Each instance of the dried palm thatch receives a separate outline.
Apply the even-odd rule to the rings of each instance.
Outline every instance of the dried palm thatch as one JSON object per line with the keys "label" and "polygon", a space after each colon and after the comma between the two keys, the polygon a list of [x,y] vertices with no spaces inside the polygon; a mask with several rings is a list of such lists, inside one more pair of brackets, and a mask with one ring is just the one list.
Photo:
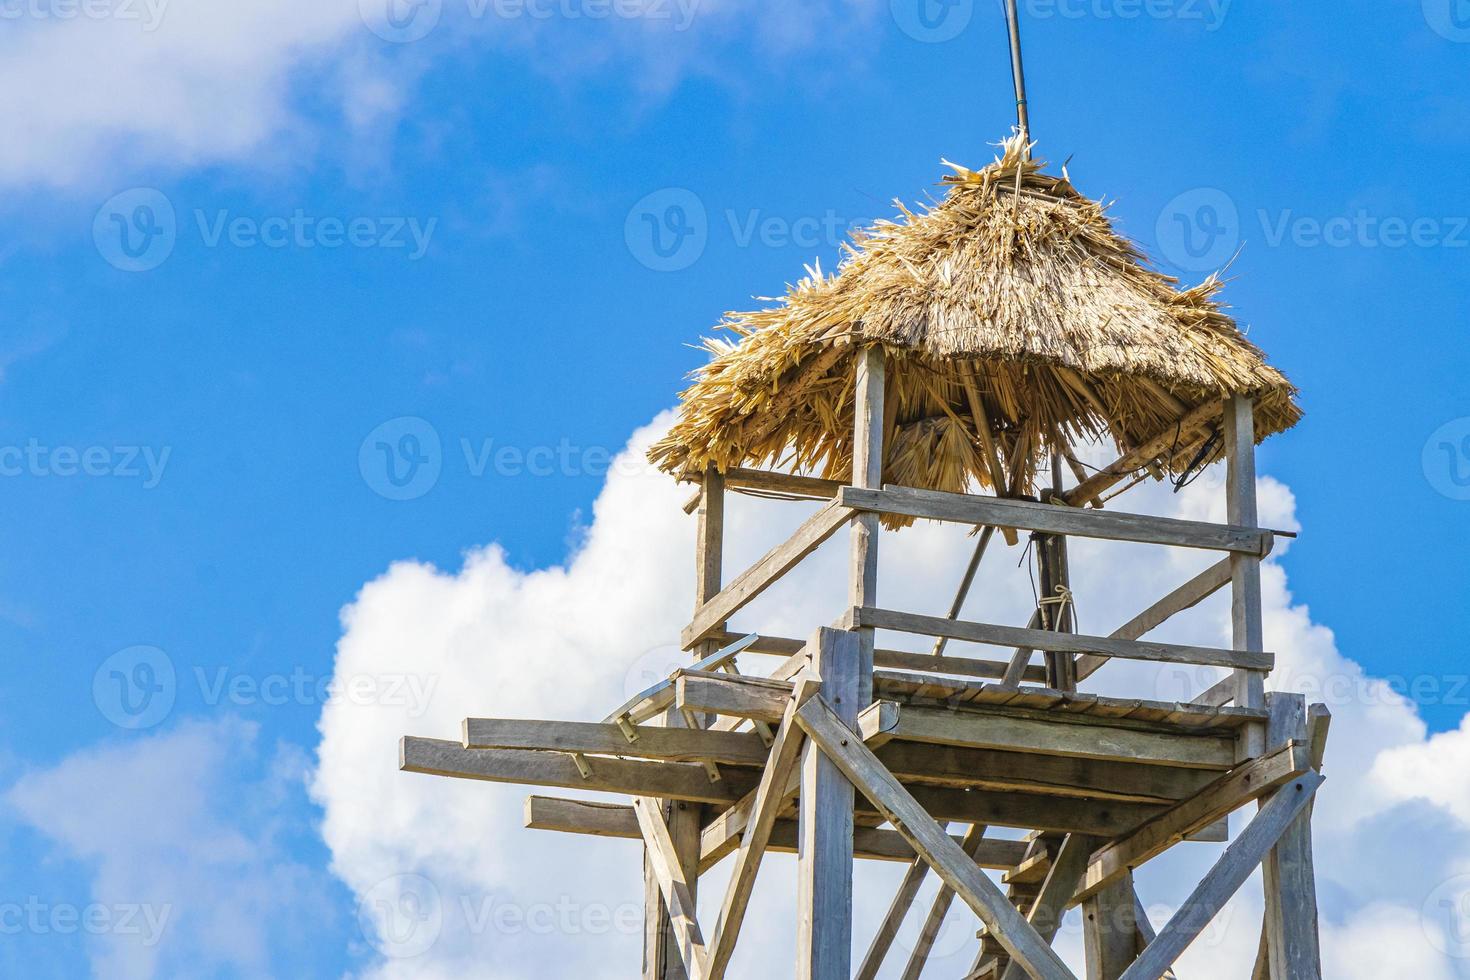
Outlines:
{"label": "dried palm thatch", "polygon": [[[1293,426],[1300,417],[1292,384],[1249,342],[1214,297],[1223,285],[1217,275],[1191,289],[1148,267],[1137,247],[1114,231],[1103,205],[1079,195],[1067,176],[1048,176],[1019,137],[1004,142],[1001,157],[979,172],[954,166],[945,200],[916,213],[898,204],[902,217],[857,233],[836,276],[813,270],[773,308],[727,315],[722,325],[740,340],[705,340],[713,360],[695,373],[674,428],[649,451],[652,462],[683,479],[699,476],[708,466],[781,465],[842,480],[851,473],[855,353],[881,343],[887,355],[884,482],[951,491],[985,487],[1005,496],[1028,493],[1041,461],[1091,439],[1110,439],[1124,451],[1166,432],[1191,409],[1239,393],[1257,398],[1257,440]],[[1219,456],[1218,418],[1178,434],[1157,464],[1173,473]]]}

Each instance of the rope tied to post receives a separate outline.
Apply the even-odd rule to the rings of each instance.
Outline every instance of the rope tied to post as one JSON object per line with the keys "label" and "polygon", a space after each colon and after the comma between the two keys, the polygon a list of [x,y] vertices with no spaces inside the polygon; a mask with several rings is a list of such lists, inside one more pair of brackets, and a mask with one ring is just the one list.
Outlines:
{"label": "rope tied to post", "polygon": [[[1042,615],[1043,626],[1052,631],[1058,631],[1065,613],[1070,607],[1075,624],[1077,617],[1077,611],[1074,594],[1068,586],[1063,584],[1057,584],[1055,588],[1056,595],[1043,597],[1038,600],[1038,608]],[[1056,606],[1054,622],[1049,623],[1047,617],[1047,606]]]}

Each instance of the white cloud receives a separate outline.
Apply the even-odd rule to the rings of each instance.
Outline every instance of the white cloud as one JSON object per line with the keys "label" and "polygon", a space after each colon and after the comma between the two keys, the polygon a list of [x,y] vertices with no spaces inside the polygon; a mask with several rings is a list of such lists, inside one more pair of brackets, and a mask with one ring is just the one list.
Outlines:
{"label": "white cloud", "polygon": [[[790,50],[819,48],[852,59],[851,42],[874,23],[879,1],[807,3],[780,10],[746,0],[671,0],[633,5],[595,0],[331,0],[2,0],[0,9],[0,89],[22,95],[0,102],[0,185],[114,188],[160,172],[225,165],[270,169],[298,166],[323,148],[350,162],[383,155],[379,142],[410,100],[416,77],[442,58],[513,57],[559,85],[616,75],[625,87],[649,97],[661,97],[691,73],[741,84],[752,53],[779,65]],[[432,32],[413,43],[395,43],[374,12],[390,3],[404,11],[437,13]]]}
{"label": "white cloud", "polygon": [[[598,499],[581,548],[559,567],[521,572],[494,546],[471,552],[459,573],[403,562],[366,586],[345,613],[336,669],[339,677],[418,670],[440,681],[431,709],[418,719],[385,707],[325,706],[314,794],[325,809],[324,833],[338,873],[360,896],[407,872],[432,879],[443,900],[437,942],[416,958],[383,959],[373,976],[438,978],[472,968],[480,975],[513,978],[553,975],[626,976],[639,955],[639,929],[595,933],[579,913],[637,908],[640,885],[637,845],[532,832],[520,828],[524,789],[397,773],[396,741],[403,733],[454,738],[465,715],[593,719],[680,660],[672,645],[692,606],[692,521],[678,507],[688,493],[638,465],[642,450],[668,418],[638,432]],[[1463,735],[1429,739],[1411,704],[1365,674],[1291,596],[1283,567],[1272,561],[1265,574],[1269,646],[1279,654],[1278,681],[1328,701],[1336,717],[1315,827],[1329,976],[1342,980],[1398,975],[1450,977],[1458,965],[1433,938],[1444,925],[1420,914],[1436,888],[1470,861],[1470,830],[1461,787],[1441,790],[1448,813],[1413,803],[1424,773],[1463,772]],[[1212,560],[1205,555],[1078,541],[1072,561],[1082,627],[1104,634]],[[960,529],[923,525],[883,538],[883,605],[942,613],[973,544]],[[843,545],[833,542],[736,620],[780,635],[801,636],[839,614],[846,598]],[[1260,933],[1259,885],[1248,888],[1180,964],[1184,976],[1222,979],[1246,974]],[[777,858],[764,872],[751,934],[763,937],[738,953],[737,975],[783,974],[792,948],[790,862]],[[744,567],[798,523],[800,507],[735,497],[729,513],[727,575]],[[966,613],[998,622],[1024,621],[1034,599],[1017,551],[1001,548],[990,556]],[[1139,881],[1147,903],[1178,903],[1218,855],[1218,847],[1193,844],[1145,869]],[[1139,664],[1114,664],[1097,676],[1101,691],[1176,699],[1213,681],[1208,671],[1181,677]],[[1221,520],[1219,494],[1204,484],[1176,497],[1157,487],[1132,492],[1127,509]],[[1228,607],[1222,595],[1158,632],[1161,639],[1228,643]],[[475,927],[473,913],[487,902],[526,909],[573,905],[568,922],[541,930],[513,925]],[[901,868],[880,865],[859,870],[858,937],[862,944],[881,914]],[[1266,479],[1261,492],[1264,521],[1285,530],[1296,525],[1290,490]],[[968,961],[971,919],[957,911],[941,972],[958,973]],[[1389,970],[1369,931],[1391,938],[1404,972]],[[723,868],[702,891],[705,906],[720,901]],[[1074,924],[1061,944],[1075,958],[1081,943]],[[1374,763],[1404,774],[1402,785],[1386,782]]]}
{"label": "white cloud", "polygon": [[[168,733],[79,751],[51,768],[21,777],[2,797],[9,810],[51,843],[57,856],[90,869],[90,905],[104,910],[116,926],[88,937],[94,976],[111,978],[228,974],[238,976],[270,976],[273,951],[305,940],[305,926],[330,914],[324,876],[288,859],[279,841],[284,801],[301,798],[306,759],[299,750],[283,750],[260,764],[256,726],[229,719],[214,723],[187,723]],[[58,896],[38,896],[50,904]]]}

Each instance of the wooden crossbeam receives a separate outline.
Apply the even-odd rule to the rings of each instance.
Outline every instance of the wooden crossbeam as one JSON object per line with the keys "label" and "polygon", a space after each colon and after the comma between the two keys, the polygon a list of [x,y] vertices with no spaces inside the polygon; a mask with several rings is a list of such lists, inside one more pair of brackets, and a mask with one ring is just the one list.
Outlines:
{"label": "wooden crossbeam", "polygon": [[[634,696],[604,719],[606,723],[616,723],[621,719],[635,723],[660,715],[673,705],[674,697],[674,682],[677,672]],[[691,665],[690,670],[716,670],[733,661],[737,655],[755,643],[758,638],[754,633],[739,637],[734,637],[720,649]]]}
{"label": "wooden crossbeam", "polygon": [[972,525],[1004,527],[1053,534],[1231,552],[1264,557],[1272,548],[1273,532],[1252,527],[1224,525],[1151,516],[1092,510],[1026,501],[885,485],[882,490],[843,487],[836,500],[850,509]]}
{"label": "wooden crossbeam", "polygon": [[717,714],[772,723],[781,720],[792,693],[792,683],[763,678],[691,671],[682,671],[676,681],[676,704],[681,710]]}
{"label": "wooden crossbeam", "polygon": [[[839,481],[753,468],[732,467],[723,474],[723,486],[733,490],[752,490],[759,493],[806,499],[831,500],[843,484]],[[685,513],[693,513],[697,507],[703,490],[692,497],[684,506]]]}
{"label": "wooden crossbeam", "polygon": [[796,714],[797,722],[854,786],[876,806],[950,887],[966,902],[1012,957],[1021,962],[1037,980],[1077,980],[1061,959],[1021,916],[1004,894],[955,843],[918,800],[908,793],[819,696],[806,703]]}
{"label": "wooden crossbeam", "polygon": [[[947,884],[942,884],[931,903],[931,907],[920,931],[901,980],[918,980],[926,965],[934,944],[953,904],[956,892]],[[962,851],[973,859],[973,855],[983,843],[987,830],[987,826],[978,824],[970,826],[961,845]]]}
{"label": "wooden crossbeam", "polygon": [[1219,418],[1224,410],[1221,401],[1209,401],[1183,414],[1176,423],[1167,426],[1153,437],[1145,440],[1114,462],[1080,483],[1064,495],[1066,502],[1073,506],[1080,506],[1097,497],[1141,468],[1157,459],[1194,430]]}
{"label": "wooden crossbeam", "polygon": [[[1008,664],[1002,662],[948,655],[935,656],[931,654],[879,648],[874,651],[875,667],[998,680],[1004,676]],[[805,648],[805,641],[783,637],[760,635],[749,648],[750,653],[796,658]],[[1043,685],[1046,681],[1046,673],[1042,667],[1029,668],[1022,680]],[[741,638],[740,634],[724,632],[713,637],[721,643],[732,642]]]}
{"label": "wooden crossbeam", "polygon": [[679,940],[679,951],[687,976],[692,980],[707,980],[707,949],[697,919],[697,912],[692,884],[680,861],[674,841],[665,822],[658,801],[641,797],[634,800],[633,809],[643,835],[649,866],[657,878],[672,925]]}
{"label": "wooden crossbeam", "polygon": [[851,511],[835,500],[825,505],[800,526],[791,538],[771,550],[700,608],[689,625],[680,635],[683,649],[692,649],[714,631],[723,629],[724,622],[750,602],[839,530],[851,516]]}
{"label": "wooden crossbeam", "polygon": [[1007,750],[1020,753],[1198,769],[1229,770],[1235,763],[1235,745],[1230,737],[1171,733],[1089,723],[1078,718],[1051,720],[1042,712],[1024,717],[990,711],[961,711],[880,701],[865,711],[859,722],[866,736],[875,724],[891,739],[981,749]]}
{"label": "wooden crossbeam", "polygon": [[[1137,640],[1179,613],[1195,606],[1232,582],[1231,560],[1225,559],[1212,566],[1163,598],[1110,634],[1110,639]],[[1112,658],[1089,653],[1078,660],[1077,671],[1079,680],[1085,680]]]}
{"label": "wooden crossbeam", "polygon": [[1280,750],[1244,765],[1207,787],[1195,796],[1149,821],[1127,836],[1108,844],[1093,855],[1078,900],[1088,897],[1199,830],[1212,824],[1249,803],[1307,773],[1311,768],[1309,747],[1292,741]]}
{"label": "wooden crossbeam", "polygon": [[870,607],[852,607],[841,623],[847,628],[869,627],[930,636],[945,636],[977,643],[1056,652],[1097,654],[1105,657],[1168,663],[1226,667],[1268,673],[1274,666],[1274,653],[1245,650],[1232,650],[1118,639],[1019,627],[951,620],[944,618]]}
{"label": "wooden crossbeam", "polygon": [[549,721],[531,721],[471,718],[464,721],[463,746],[468,749],[488,750],[517,749],[579,753],[594,756],[602,755],[676,762],[708,761],[720,764],[751,766],[764,766],[768,753],[765,742],[755,733],[714,731],[685,728],[644,727],[636,730],[636,739],[631,741],[618,725]]}
{"label": "wooden crossbeam", "polygon": [[777,733],[751,807],[751,814],[741,839],[730,881],[709,945],[708,980],[722,980],[729,965],[763,858],[779,815],[784,807],[786,787],[799,762],[803,738],[793,719],[796,708],[796,699],[791,697],[782,725]]}
{"label": "wooden crossbeam", "polygon": [[1157,936],[1119,980],[1159,980],[1249,877],[1297,816],[1308,806],[1324,778],[1315,773],[1308,773],[1288,785],[1261,809],[1238,838],[1228,846],[1224,854]]}
{"label": "wooden crossbeam", "polygon": [[469,750],[457,742],[408,736],[400,742],[400,767],[401,771],[494,782],[568,788],[719,804],[735,803],[755,786],[756,780],[748,770],[725,769],[722,780],[712,782],[701,765],[600,758],[585,760],[591,771],[585,778],[571,754],[522,750]]}

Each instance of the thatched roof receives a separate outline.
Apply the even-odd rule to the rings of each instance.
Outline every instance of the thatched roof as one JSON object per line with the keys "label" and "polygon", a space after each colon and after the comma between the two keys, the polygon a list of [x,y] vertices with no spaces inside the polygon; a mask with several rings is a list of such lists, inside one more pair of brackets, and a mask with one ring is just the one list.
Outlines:
{"label": "thatched roof", "polygon": [[[986,486],[1009,495],[1029,492],[1039,461],[1093,437],[1108,438],[1126,450],[1162,433],[1191,408],[1238,393],[1257,397],[1257,439],[1292,427],[1300,417],[1292,384],[1248,341],[1215,298],[1223,284],[1216,276],[1191,289],[1148,267],[1138,247],[1115,232],[1102,205],[1077,193],[1066,174],[1051,177],[1019,138],[1012,138],[994,164],[976,172],[953,165],[943,201],[857,232],[835,277],[813,270],[774,307],[727,315],[722,325],[740,339],[704,341],[713,359],[696,373],[675,426],[649,453],[656,465],[681,477],[743,465],[786,464],[839,479],[850,475],[855,351],[879,343],[888,351],[885,482],[956,491]],[[1218,457],[1215,424],[1180,433],[1161,465],[1175,472],[1195,462],[1201,448]]]}

